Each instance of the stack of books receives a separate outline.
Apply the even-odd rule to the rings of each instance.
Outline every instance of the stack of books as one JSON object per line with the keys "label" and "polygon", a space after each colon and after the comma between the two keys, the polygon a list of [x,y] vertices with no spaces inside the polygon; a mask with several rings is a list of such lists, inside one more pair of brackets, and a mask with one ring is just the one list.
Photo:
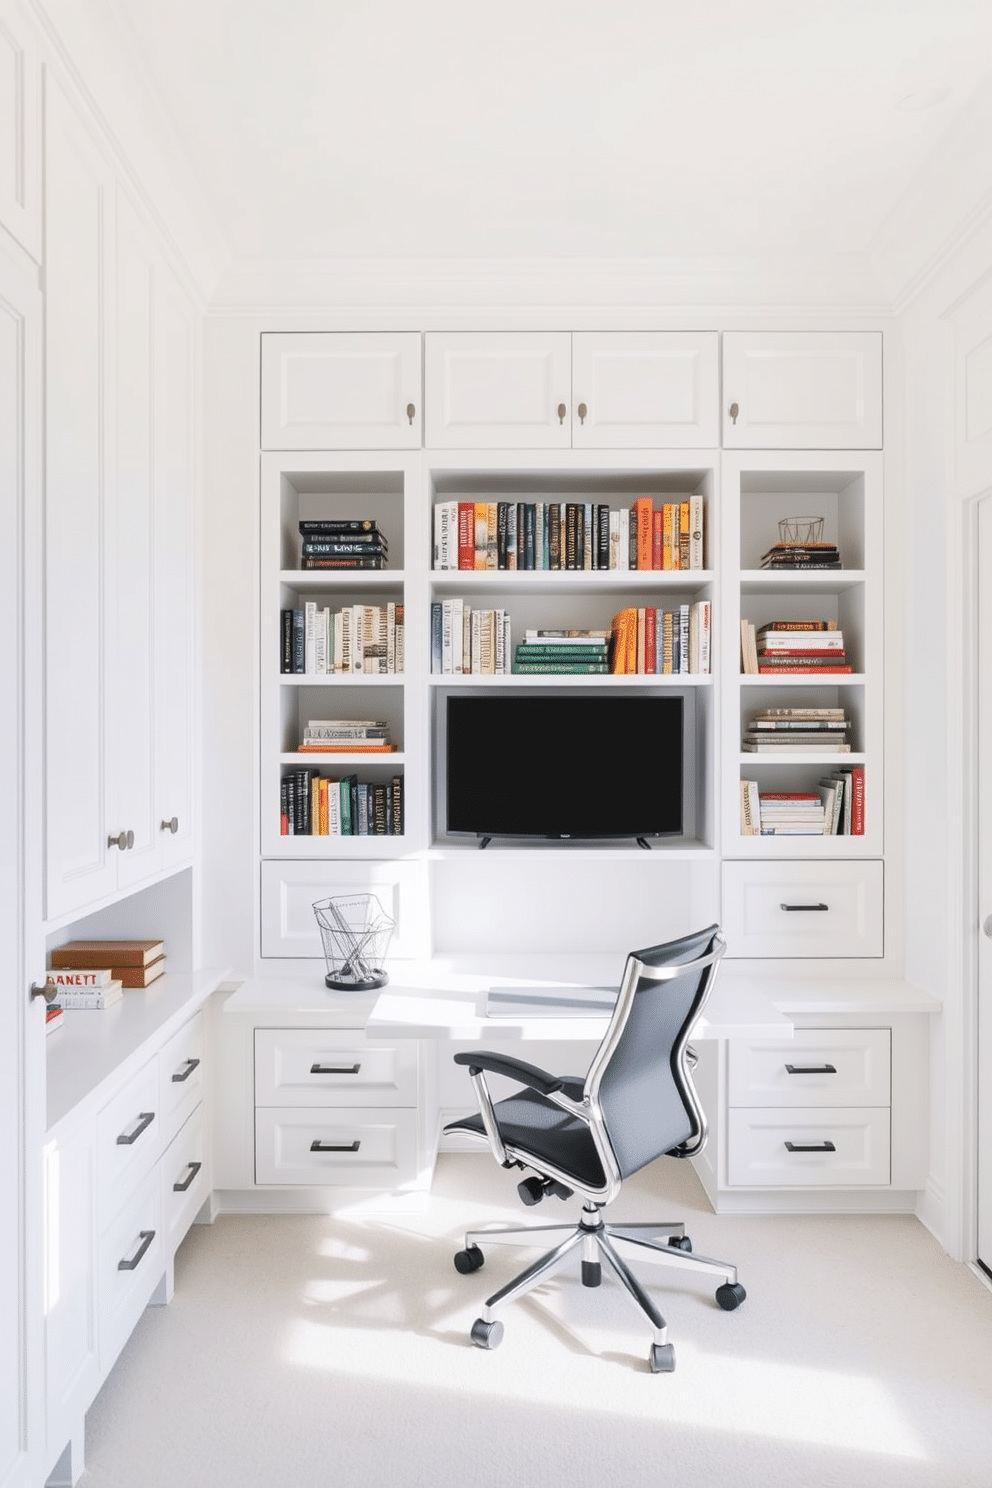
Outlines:
{"label": "stack of books", "polygon": [[820,569],[841,569],[842,565],[838,548],[835,544],[824,542],[777,542],[762,556],[760,568],[770,570],[793,569],[813,570]]}
{"label": "stack of books", "polygon": [[488,609],[474,608],[462,599],[457,597],[431,603],[431,671],[435,674],[470,674],[499,675],[508,674],[511,669],[511,622],[509,612],[503,607]]}
{"label": "stack of books", "polygon": [[611,672],[618,675],[649,674],[707,674],[710,669],[711,601],[701,600],[690,604],[683,604],[672,610],[650,607],[626,608],[613,616],[612,631]]}
{"label": "stack of books", "polygon": [[162,940],[80,940],[69,942],[51,953],[49,976],[58,986],[57,1004],[67,1009],[102,1009],[119,1001],[125,988],[145,988],[155,981],[165,972],[165,948]]}
{"label": "stack of books", "polygon": [[747,836],[764,835],[817,836],[825,834],[825,807],[817,792],[759,792],[758,783],[752,780],[741,780],[741,834]]}
{"label": "stack of books", "polygon": [[389,739],[389,724],[382,720],[310,720],[305,727],[302,741],[298,747],[298,753],[395,753],[396,746]]}
{"label": "stack of books", "polygon": [[370,519],[306,519],[299,522],[301,538],[301,569],[384,569],[388,562],[388,541],[379,530],[375,521]]}
{"label": "stack of books", "polygon": [[752,622],[741,619],[741,667],[745,674],[762,675],[850,674],[853,670],[847,659],[843,634],[832,620],[770,621],[756,630]]}
{"label": "stack of books", "polygon": [[704,549],[704,497],[695,493],[655,505],[652,496],[639,497],[628,507],[611,509],[607,503],[588,501],[445,501],[435,504],[433,516],[433,566],[435,570],[668,570],[702,569]]}
{"label": "stack of books", "polygon": [[545,674],[608,674],[610,669],[609,652],[609,636],[603,631],[575,631],[529,630],[514,651],[513,672],[524,675]]}
{"label": "stack of books", "polygon": [[303,605],[280,610],[281,673],[299,675],[361,674],[374,675],[402,673],[404,669],[404,606],[391,601],[381,605],[353,604],[336,611],[307,600]]}
{"label": "stack of books", "polygon": [[784,707],[764,710],[753,717],[746,728],[742,742],[742,752],[788,755],[794,754],[851,753],[851,746],[848,737],[850,726],[842,707]]}

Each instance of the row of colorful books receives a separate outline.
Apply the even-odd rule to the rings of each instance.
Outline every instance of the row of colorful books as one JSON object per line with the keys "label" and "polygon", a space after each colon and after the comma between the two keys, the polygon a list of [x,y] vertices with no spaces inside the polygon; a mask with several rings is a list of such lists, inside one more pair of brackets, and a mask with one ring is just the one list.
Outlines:
{"label": "row of colorful books", "polygon": [[757,628],[752,621],[741,618],[741,671],[748,675],[850,674],[854,669],[848,660],[843,634],[836,621],[816,619],[771,621]]}
{"label": "row of colorful books", "polygon": [[304,570],[347,569],[380,570],[388,567],[388,541],[373,519],[304,519],[298,523],[301,538],[300,568]]}
{"label": "row of colorful books", "polygon": [[280,835],[325,836],[403,836],[404,783],[401,774],[382,782],[361,782],[353,773],[337,780],[327,777],[310,768],[287,771],[280,784]]}
{"label": "row of colorful books", "polygon": [[122,1000],[124,990],[150,987],[166,970],[165,944],[160,940],[109,940],[72,940],[50,953],[47,979],[57,987],[56,998],[47,1010],[46,1029],[50,1030],[61,1022],[57,1009],[64,1011],[104,1009]]}
{"label": "row of colorful books", "polygon": [[481,608],[472,606],[460,597],[431,603],[431,671],[435,674],[464,674],[505,675],[511,671],[511,625],[509,613],[505,608]]}
{"label": "row of colorful books", "polygon": [[308,600],[303,606],[281,610],[281,673],[299,675],[362,674],[368,675],[402,673],[404,669],[404,605],[392,602],[382,605],[354,604],[335,611]]}
{"label": "row of colorful books", "polygon": [[710,600],[701,600],[669,610],[653,607],[627,607],[612,618],[611,673],[616,674],[708,674],[710,670],[712,615]]}
{"label": "row of colorful books", "polygon": [[435,504],[433,518],[433,566],[435,570],[690,570],[704,567],[703,496],[693,495],[655,505],[652,497],[639,497],[628,507],[612,508],[606,503],[586,501],[443,501]]}
{"label": "row of colorful books", "polygon": [[865,773],[863,765],[854,765],[821,776],[813,789],[808,791],[778,792],[761,791],[758,782],[743,778],[740,783],[740,830],[742,836],[807,836],[840,835],[864,836],[865,832]]}

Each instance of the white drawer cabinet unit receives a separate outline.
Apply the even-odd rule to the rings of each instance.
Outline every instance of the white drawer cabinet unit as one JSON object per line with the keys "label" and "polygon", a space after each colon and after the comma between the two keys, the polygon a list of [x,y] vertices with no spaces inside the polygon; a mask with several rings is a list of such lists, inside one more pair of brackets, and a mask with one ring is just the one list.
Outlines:
{"label": "white drawer cabinet unit", "polygon": [[882,344],[879,332],[724,332],[722,347],[722,444],[729,449],[877,449],[882,447]]}
{"label": "white drawer cabinet unit", "polygon": [[123,1001],[104,1011],[70,1011],[48,1050],[49,1126],[45,1154],[47,1469],[52,1483],[76,1483],[83,1470],[83,1425],[85,1414],[149,1301],[168,1302],[172,1295],[174,1254],[212,1190],[205,1106],[208,1079],[203,1002],[220,980],[215,973],[169,975],[157,982],[151,995],[131,989]]}
{"label": "white drawer cabinet unit", "polygon": [[642,332],[428,332],[425,337],[425,442],[428,448],[528,448],[532,449],[707,448],[717,444],[718,353],[716,332]]}
{"label": "white drawer cabinet unit", "polygon": [[262,404],[261,447],[269,450],[402,449],[420,448],[423,415],[421,389],[421,333],[303,333],[262,333]]}

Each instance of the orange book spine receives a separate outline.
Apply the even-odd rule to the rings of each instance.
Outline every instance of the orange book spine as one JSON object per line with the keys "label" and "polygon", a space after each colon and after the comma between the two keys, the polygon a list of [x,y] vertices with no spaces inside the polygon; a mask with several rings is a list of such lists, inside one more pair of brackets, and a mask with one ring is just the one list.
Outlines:
{"label": "orange book spine", "polygon": [[674,567],[673,560],[673,507],[671,503],[665,503],[663,509],[663,515],[661,545],[662,562],[659,566],[669,571]]}
{"label": "orange book spine", "polygon": [[656,670],[656,639],[657,609],[650,607],[645,610],[644,643],[644,672],[653,674]]}
{"label": "orange book spine", "polygon": [[653,526],[653,505],[650,497],[636,498],[634,506],[637,534],[637,570],[642,571],[652,570]]}

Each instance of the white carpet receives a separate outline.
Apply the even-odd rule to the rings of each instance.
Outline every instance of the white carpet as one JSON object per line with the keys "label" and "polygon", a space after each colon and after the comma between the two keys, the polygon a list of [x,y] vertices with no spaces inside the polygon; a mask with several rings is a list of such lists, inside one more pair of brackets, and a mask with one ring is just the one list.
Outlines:
{"label": "white carpet", "polygon": [[588,1290],[569,1272],[505,1311],[506,1338],[493,1353],[473,1348],[466,1335],[486,1296],[537,1253],[493,1246],[480,1273],[461,1277],[451,1263],[465,1229],[492,1220],[559,1222],[578,1208],[552,1200],[526,1211],[516,1197],[514,1179],[482,1155],[442,1157],[431,1197],[422,1212],[370,1215],[354,1210],[331,1217],[227,1217],[193,1230],[177,1257],[175,1297],[169,1307],[148,1309],[87,1419],[87,1488],[282,1488],[388,1485],[392,1488],[558,1488],[641,1488],[734,1486],[738,1488],[989,1488],[992,1483],[992,1294],[964,1267],[950,1262],[924,1228],[909,1217],[714,1217],[688,1164],[661,1161],[628,1186],[612,1216],[685,1219],[696,1251],[735,1262],[749,1298],[734,1314],[718,1309],[710,1279],[642,1264],[636,1268],[666,1316],[678,1363],[674,1375],[648,1372],[649,1331],[616,1281]]}

